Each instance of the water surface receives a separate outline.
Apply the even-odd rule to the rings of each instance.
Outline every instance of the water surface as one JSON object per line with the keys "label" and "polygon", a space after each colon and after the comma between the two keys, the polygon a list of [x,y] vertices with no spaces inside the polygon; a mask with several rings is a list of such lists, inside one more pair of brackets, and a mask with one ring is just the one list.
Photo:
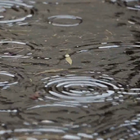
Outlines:
{"label": "water surface", "polygon": [[0,139],[5,140],[73,140],[86,140],[90,139],[101,140],[123,140],[132,139],[139,140],[140,134],[140,113],[139,109],[140,97],[140,76],[139,72],[140,64],[140,59],[139,55],[140,49],[140,17],[140,2],[136,0],[132,1],[98,0],[76,0],[78,1],[64,0],[0,0]]}

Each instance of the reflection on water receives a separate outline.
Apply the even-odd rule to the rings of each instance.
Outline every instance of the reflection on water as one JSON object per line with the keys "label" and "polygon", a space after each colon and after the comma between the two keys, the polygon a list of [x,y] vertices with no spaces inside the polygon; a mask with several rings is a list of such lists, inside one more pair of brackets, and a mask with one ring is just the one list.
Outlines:
{"label": "reflection on water", "polygon": [[[83,109],[77,108],[55,107],[53,107],[43,110],[45,109],[38,109],[25,111],[24,113],[20,112],[22,113],[18,116],[21,116],[21,114],[24,121],[22,125],[19,123],[15,123],[14,129],[7,129],[10,128],[14,126],[9,126],[12,124],[3,124],[3,128],[4,127],[8,128],[0,131],[1,138],[5,136],[7,136],[7,138],[15,138],[19,139],[26,138],[36,138],[40,140],[44,138],[53,139],[96,139],[101,138],[101,135],[103,135],[105,139],[112,139],[116,138],[119,139],[124,138],[122,139],[138,138],[139,134],[140,134],[139,130],[139,126],[140,114],[133,115],[134,111],[134,110],[127,110],[125,106],[125,104],[118,106],[113,107],[109,106],[95,104],[95,105],[88,108]],[[31,123],[25,120],[31,120],[29,119],[33,119],[32,123]],[[130,107],[130,109],[133,105],[138,107],[137,105],[132,103]],[[42,118],[46,118],[46,120],[39,120]],[[135,111],[139,111],[135,107]],[[117,123],[114,123],[115,120],[117,120]],[[110,112],[112,112],[112,115],[110,116]],[[38,119],[38,122],[34,121]],[[44,114],[48,114],[47,116]],[[105,122],[102,120],[106,120]],[[94,128],[91,126],[95,126]],[[103,117],[106,116],[105,118]],[[21,125],[22,127],[19,126]]]}
{"label": "reflection on water", "polygon": [[[0,58],[11,58],[9,59],[14,58],[29,58],[32,53],[28,52],[24,52],[25,50],[29,51],[31,48],[28,46],[29,45],[23,42],[15,41],[6,41],[2,40],[4,41],[0,41],[1,47],[0,45],[1,50],[0,53],[3,53],[1,54],[0,54]],[[20,53],[22,52],[27,54],[23,55],[19,54]]]}
{"label": "reflection on water", "polygon": [[[0,79],[5,81],[0,81],[0,86],[2,89],[6,89],[13,85],[17,84],[19,82],[15,80],[18,78],[14,77],[16,76],[5,71],[0,71]],[[9,79],[9,77],[10,77],[10,78]],[[7,78],[8,78],[8,79],[7,80]]]}
{"label": "reflection on water", "polygon": [[[139,14],[140,4],[139,0],[109,0],[103,1],[93,0],[77,0],[75,1],[67,0],[0,0],[0,92],[0,140],[85,140],[89,139],[93,140],[116,140],[139,139],[140,133],[140,113],[139,109],[140,97],[140,75],[139,71],[140,65],[140,32],[139,28],[140,22]],[[65,60],[65,56],[70,56],[67,60],[71,59],[72,64]]]}
{"label": "reflection on water", "polygon": [[128,7],[126,8],[130,10],[139,11],[140,9],[139,3],[140,5],[139,0],[125,0],[121,1],[117,0],[106,0],[113,3],[117,3],[118,6],[125,6]]}
{"label": "reflection on water", "polygon": [[79,103],[98,102],[105,102],[103,101],[108,100],[112,101],[113,99],[109,96],[111,96],[114,94],[116,94],[116,96],[120,96],[117,93],[117,91],[123,89],[121,86],[122,85],[117,85],[113,84],[114,80],[112,83],[112,78],[105,76],[103,77],[101,76],[97,79],[91,77],[85,76],[68,75],[64,76],[60,76],[62,77],[56,76],[50,78],[46,78],[42,79],[44,81],[46,94],[45,97],[47,99],[58,100],[60,99],[68,101],[75,101]]}
{"label": "reflection on water", "polygon": [[[20,1],[12,0],[13,1],[9,0],[10,1],[1,0],[0,3],[0,15],[1,13],[0,17],[1,21],[0,19],[0,24],[7,24],[11,25],[8,23],[16,23],[21,22],[28,18],[32,17],[31,11],[33,7],[32,5],[29,5],[23,2],[24,1]],[[7,9],[11,9],[12,10],[11,13],[11,14],[15,12],[27,13],[27,15],[22,17],[16,18],[15,15],[11,15],[10,18],[8,17],[6,13],[11,10],[7,10]],[[29,13],[28,11],[29,8]],[[23,10],[22,12],[20,11]]]}

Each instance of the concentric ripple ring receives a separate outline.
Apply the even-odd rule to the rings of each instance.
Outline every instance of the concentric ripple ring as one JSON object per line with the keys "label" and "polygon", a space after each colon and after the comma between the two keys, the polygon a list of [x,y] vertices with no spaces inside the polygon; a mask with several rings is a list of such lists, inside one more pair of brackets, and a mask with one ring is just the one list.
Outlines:
{"label": "concentric ripple ring", "polygon": [[[68,27],[77,26],[83,22],[82,18],[77,16],[69,15],[58,15],[49,17],[48,16],[49,24],[55,25],[53,26],[57,26]],[[79,21],[77,23],[69,24],[64,24],[55,22],[55,20],[59,20],[57,19],[67,19]]]}
{"label": "concentric ripple ring", "polygon": [[6,89],[10,87],[12,85],[14,85],[18,83],[15,79],[14,81],[15,75],[12,74],[6,71],[0,71],[0,79],[1,79],[2,74],[3,76],[12,77],[13,80],[11,81],[12,80],[8,81],[7,80],[5,81],[1,81],[3,82],[0,81],[0,88],[2,87],[2,89]]}
{"label": "concentric ripple ring", "polygon": [[[3,58],[30,58],[31,53],[29,53],[28,49],[27,51],[24,55],[20,54],[19,55],[19,51],[20,53],[24,50],[26,50],[27,46],[30,50],[31,49],[29,45],[26,43],[18,41],[13,41],[4,40],[0,41],[0,59]],[[2,46],[5,44],[9,44],[8,46]],[[20,45],[24,45],[26,47],[20,47]],[[11,43],[12,44],[14,45],[10,45]]]}
{"label": "concentric ripple ring", "polygon": [[[113,97],[120,88],[119,85],[116,85],[112,83],[107,79],[104,78],[100,79],[94,79],[93,77],[87,76],[82,76],[68,75],[66,76],[45,78],[41,80],[45,81],[44,82],[45,86],[45,90],[47,94],[45,97],[47,99],[59,100],[61,99],[65,101],[75,101],[80,103],[95,102],[103,102],[108,99],[113,100],[112,95]],[[116,97],[117,96],[119,96],[117,93]]]}
{"label": "concentric ripple ring", "polygon": [[[11,1],[7,0],[8,1],[2,0],[0,0],[0,13],[5,12],[7,8],[8,9],[12,9],[12,7],[21,8],[19,7],[24,7],[29,9],[34,8],[32,7],[34,6],[23,3],[23,1],[13,1],[15,0]],[[0,23],[1,24],[6,24],[10,23],[21,22],[28,18],[32,17],[32,14],[27,14],[29,15],[20,18],[10,19],[4,19],[6,20],[2,19],[5,17],[0,15],[0,20],[1,18]]]}

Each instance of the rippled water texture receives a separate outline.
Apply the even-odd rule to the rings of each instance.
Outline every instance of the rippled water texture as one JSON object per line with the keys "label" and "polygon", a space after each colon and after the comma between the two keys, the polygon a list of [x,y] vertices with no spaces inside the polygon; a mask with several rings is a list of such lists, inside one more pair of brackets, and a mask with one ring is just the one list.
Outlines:
{"label": "rippled water texture", "polygon": [[[5,89],[11,86],[12,85],[14,85],[18,83],[17,81],[9,82],[6,80],[2,82],[0,82],[0,87],[3,89]],[[3,76],[6,77],[12,77],[13,80],[15,77],[14,75],[9,73],[5,71],[0,71],[1,79],[4,79]],[[11,81],[11,80],[10,79],[10,81]]]}
{"label": "rippled water texture", "polygon": [[0,140],[93,140],[140,140],[140,87],[140,37],[140,1],[136,0],[68,0],[0,0]]}
{"label": "rippled water texture", "polygon": [[[52,97],[44,96],[47,98],[54,99],[52,100],[62,99],[66,101],[69,100],[80,102],[104,102],[104,100],[114,94],[115,94],[115,90],[119,90],[119,87],[111,83],[110,77],[105,77],[97,79],[91,78],[93,77],[83,76],[68,75],[70,76],[65,75],[67,76],[57,77],[47,78],[41,79],[43,80],[45,84],[45,88],[46,92],[53,96]],[[121,84],[120,87],[121,89]]]}
{"label": "rippled water texture", "polygon": [[[10,23],[19,23],[27,19],[28,18],[32,17],[32,12],[33,8],[32,10],[33,6],[31,5],[29,5],[25,3],[21,0],[18,1],[14,0],[13,1],[9,0],[10,1],[1,0],[0,3],[0,24],[9,24],[9,26],[13,24]],[[18,16],[18,17],[15,16],[16,12],[21,12],[19,13],[23,16],[21,17]],[[26,13],[27,15],[24,14]],[[9,15],[10,14],[12,15]]]}

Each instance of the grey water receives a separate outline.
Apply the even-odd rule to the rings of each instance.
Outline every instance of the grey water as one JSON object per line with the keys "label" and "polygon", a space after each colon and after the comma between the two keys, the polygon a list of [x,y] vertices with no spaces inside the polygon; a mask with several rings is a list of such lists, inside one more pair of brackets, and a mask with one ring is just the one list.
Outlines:
{"label": "grey water", "polygon": [[136,0],[42,0],[0,0],[0,140],[93,140],[140,140],[140,113],[139,109],[140,101],[140,18],[140,1]]}

